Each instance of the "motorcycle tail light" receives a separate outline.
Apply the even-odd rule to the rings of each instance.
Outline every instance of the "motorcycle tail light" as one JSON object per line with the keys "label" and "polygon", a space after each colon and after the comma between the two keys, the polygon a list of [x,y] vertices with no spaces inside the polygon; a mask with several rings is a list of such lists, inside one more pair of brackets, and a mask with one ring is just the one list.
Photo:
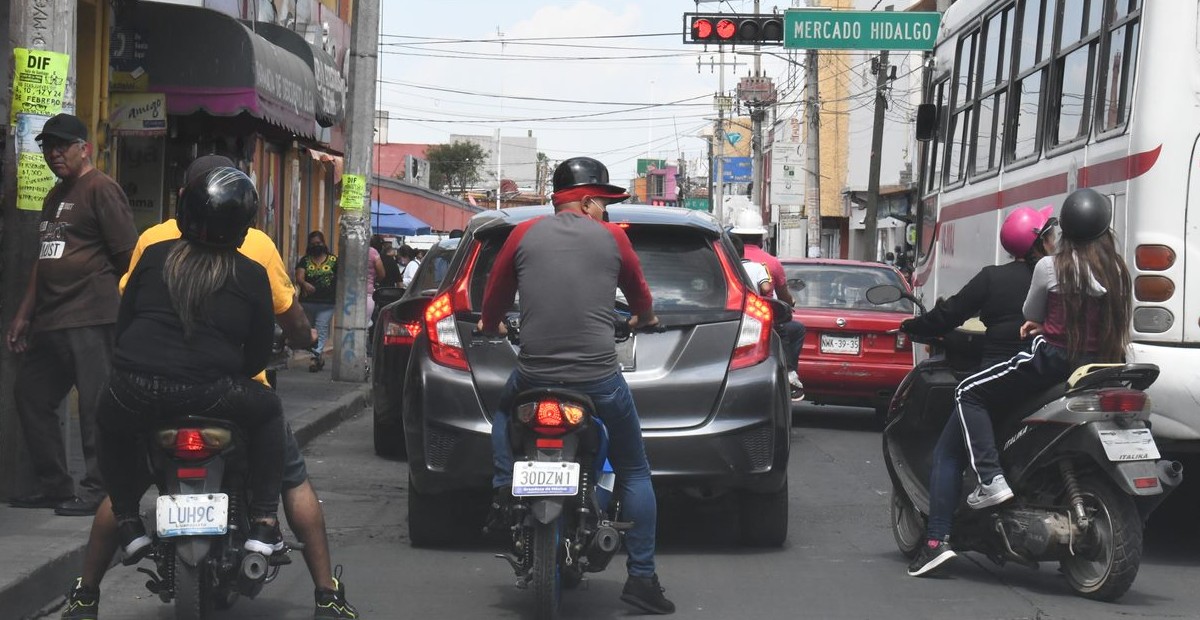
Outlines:
{"label": "motorcycle tail light", "polygon": [[536,416],[538,425],[543,426],[564,426],[564,419],[562,409],[558,402],[548,400],[539,402],[537,406]]}
{"label": "motorcycle tail light", "polygon": [[1142,477],[1140,478],[1134,478],[1134,486],[1139,489],[1148,488],[1155,488],[1159,486],[1159,481],[1157,477]]}
{"label": "motorcycle tail light", "polygon": [[1115,389],[1104,389],[1099,392],[1098,397],[1100,407],[1102,411],[1123,412],[1139,412],[1147,409],[1148,398],[1144,391],[1137,390]]}
{"label": "motorcycle tail light", "polygon": [[525,403],[519,406],[516,411],[517,419],[522,423],[533,428],[535,432],[545,435],[562,435],[570,429],[578,426],[583,422],[585,415],[583,408],[575,404],[560,402],[556,400],[544,400],[540,401]]}
{"label": "motorcycle tail light", "polygon": [[578,426],[582,421],[584,416],[584,412],[582,408],[578,406],[570,404],[563,404],[562,408],[564,420],[569,426]]}
{"label": "motorcycle tail light", "polygon": [[176,435],[173,449],[175,457],[185,460],[203,460],[213,455],[215,450],[207,445],[200,429],[178,429]]}
{"label": "motorcycle tail light", "polygon": [[202,479],[206,477],[208,471],[203,467],[181,467],[177,469],[177,477],[180,479]]}

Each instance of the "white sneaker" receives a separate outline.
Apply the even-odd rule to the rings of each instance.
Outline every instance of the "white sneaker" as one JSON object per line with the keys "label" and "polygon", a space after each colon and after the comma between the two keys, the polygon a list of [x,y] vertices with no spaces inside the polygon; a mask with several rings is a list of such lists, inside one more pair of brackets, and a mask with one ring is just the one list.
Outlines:
{"label": "white sneaker", "polygon": [[796,388],[803,389],[803,384],[798,376],[797,371],[790,371],[788,374],[788,380],[791,386]]}
{"label": "white sneaker", "polygon": [[990,483],[980,485],[968,496],[967,503],[970,508],[977,510],[1001,504],[1013,498],[1014,494],[1002,474],[994,477]]}

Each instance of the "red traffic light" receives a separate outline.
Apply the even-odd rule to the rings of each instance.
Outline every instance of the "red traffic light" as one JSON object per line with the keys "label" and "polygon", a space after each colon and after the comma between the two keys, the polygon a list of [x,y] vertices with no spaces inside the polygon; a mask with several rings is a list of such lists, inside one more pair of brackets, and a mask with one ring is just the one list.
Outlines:
{"label": "red traffic light", "polygon": [[779,45],[783,42],[782,19],[777,15],[754,15],[707,13],[684,13],[684,42],[692,44],[730,44]]}
{"label": "red traffic light", "polygon": [[708,19],[701,18],[694,21],[692,25],[692,30],[693,38],[698,39],[707,39],[711,38],[714,30],[713,23]]}
{"label": "red traffic light", "polygon": [[737,31],[737,26],[731,19],[720,19],[716,25],[716,29],[717,37],[722,40],[729,40],[733,38]]}

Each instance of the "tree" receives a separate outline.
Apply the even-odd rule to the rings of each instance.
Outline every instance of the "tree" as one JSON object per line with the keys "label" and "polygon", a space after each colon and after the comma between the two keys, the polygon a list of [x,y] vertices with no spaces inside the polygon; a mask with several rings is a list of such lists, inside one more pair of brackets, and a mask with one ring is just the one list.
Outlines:
{"label": "tree", "polygon": [[434,145],[425,150],[430,168],[430,186],[435,190],[456,189],[460,195],[465,193],[468,187],[473,186],[480,178],[482,168],[487,158],[487,154],[481,146],[473,142],[457,141],[451,144]]}

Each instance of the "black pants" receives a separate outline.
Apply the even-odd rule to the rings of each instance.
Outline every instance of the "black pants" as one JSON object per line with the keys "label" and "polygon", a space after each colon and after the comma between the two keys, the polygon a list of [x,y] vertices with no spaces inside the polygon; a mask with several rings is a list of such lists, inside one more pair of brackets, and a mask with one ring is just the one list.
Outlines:
{"label": "black pants", "polygon": [[80,482],[78,496],[87,501],[103,499],[104,491],[97,456],[95,425],[97,401],[109,376],[114,339],[113,324],[37,332],[33,334],[30,347],[21,360],[15,379],[14,397],[26,445],[39,485],[38,492],[53,496],[67,496],[76,495],[74,482],[68,468],[62,428],[56,411],[73,386],[77,388],[80,435],[86,470],[85,476]]}
{"label": "black pants", "polygon": [[787,356],[786,362],[786,366],[789,371],[797,371],[799,358],[801,353],[806,332],[805,326],[797,321],[793,320],[775,327],[783,339],[784,348]]}
{"label": "black pants", "polygon": [[223,419],[235,422],[249,437],[248,456],[250,471],[250,514],[252,518],[276,515],[282,476],[285,432],[280,400],[269,388],[248,378],[226,378],[212,383],[189,384],[149,375],[115,371],[99,402],[98,420],[101,436],[100,465],[108,484],[114,514],[119,518],[136,517],[140,498],[151,482],[144,453],[140,449],[139,438],[161,424],[175,417],[193,415]]}

